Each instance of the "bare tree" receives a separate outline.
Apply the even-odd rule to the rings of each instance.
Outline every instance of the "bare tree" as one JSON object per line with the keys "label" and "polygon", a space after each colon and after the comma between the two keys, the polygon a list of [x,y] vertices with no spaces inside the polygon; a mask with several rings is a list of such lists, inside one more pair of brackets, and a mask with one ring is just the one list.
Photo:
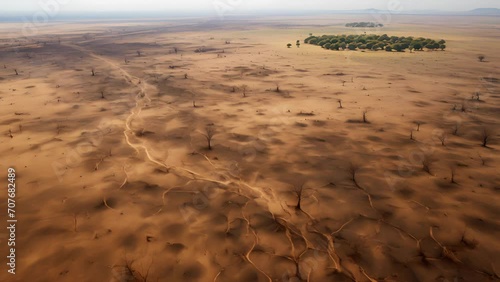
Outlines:
{"label": "bare tree", "polygon": [[485,129],[483,129],[482,134],[482,146],[484,147],[488,147],[488,142],[489,142],[491,138],[491,134],[489,130]]}
{"label": "bare tree", "polygon": [[484,62],[485,58],[485,55],[478,55],[478,57],[477,57],[480,62]]}
{"label": "bare tree", "polygon": [[104,92],[105,91],[101,90],[101,99],[105,99]]}
{"label": "bare tree", "polygon": [[457,122],[454,126],[453,131],[453,135],[458,136],[458,132],[460,128],[460,124]]}
{"label": "bare tree", "polygon": [[453,163],[450,167],[450,183],[453,184],[457,184],[456,179],[455,181],[456,171],[456,167]]}
{"label": "bare tree", "polygon": [[278,83],[276,83],[276,87],[275,92],[280,93],[281,92],[280,87]]}
{"label": "bare tree", "polygon": [[420,131],[420,128],[422,124],[423,126],[423,122],[419,121],[414,121],[414,122],[417,126],[417,127],[416,131]]}
{"label": "bare tree", "polygon": [[175,53],[176,55],[178,52],[178,48],[176,47],[173,48]]}
{"label": "bare tree", "polygon": [[184,75],[184,79],[188,79],[188,74],[186,72]]}
{"label": "bare tree", "polygon": [[243,97],[246,97],[246,92],[248,88],[248,86],[244,84],[244,85],[241,86],[241,87],[243,91]]}
{"label": "bare tree", "polygon": [[367,116],[368,110],[364,110],[363,113],[363,123],[368,123]]}
{"label": "bare tree", "polygon": [[138,50],[137,52],[136,50],[138,57],[141,57],[142,53],[142,52]]}
{"label": "bare tree", "polygon": [[12,132],[10,128],[9,130],[9,137],[12,138],[13,138]]}
{"label": "bare tree", "polygon": [[92,76],[95,76],[95,69],[93,68],[92,67],[91,72]]}
{"label": "bare tree", "polygon": [[212,150],[212,145],[211,145],[213,137],[216,133],[215,129],[214,129],[213,125],[208,125],[207,127],[206,125],[205,132],[201,134],[206,138],[207,142],[207,146],[208,150]]}
{"label": "bare tree", "polygon": [[461,105],[461,112],[467,112],[467,106],[465,101],[463,101]]}
{"label": "bare tree", "polygon": [[443,132],[442,134],[438,135],[438,138],[441,142],[442,146],[446,146],[445,142],[447,138],[447,137],[446,133]]}
{"label": "bare tree", "polygon": [[297,203],[295,207],[295,208],[298,212],[299,210],[302,211],[301,204],[302,199],[304,190],[304,184],[301,185],[295,189],[295,193],[297,197]]}
{"label": "bare tree", "polygon": [[422,161],[422,167],[423,171],[427,172],[428,174],[432,175],[431,170],[431,166],[434,161],[430,156],[426,155],[425,155]]}
{"label": "bare tree", "polygon": [[413,133],[414,131],[415,130],[411,129],[410,138],[410,140],[415,140],[414,137]]}
{"label": "bare tree", "polygon": [[18,69],[14,69],[16,75],[19,75],[18,71],[16,70]]}
{"label": "bare tree", "polygon": [[354,163],[351,162],[349,168],[348,167],[348,172],[350,176],[350,178],[357,187],[359,187],[359,184],[357,183],[356,176],[360,168],[360,166],[358,164]]}
{"label": "bare tree", "polygon": [[340,99],[338,99],[339,107],[341,110],[343,108],[342,104],[342,100]]}

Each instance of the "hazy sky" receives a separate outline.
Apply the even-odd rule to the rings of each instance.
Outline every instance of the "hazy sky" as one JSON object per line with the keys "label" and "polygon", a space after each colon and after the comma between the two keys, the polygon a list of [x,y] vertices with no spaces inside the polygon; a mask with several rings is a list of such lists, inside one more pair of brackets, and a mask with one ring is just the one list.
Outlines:
{"label": "hazy sky", "polygon": [[61,3],[56,6],[62,11],[92,11],[96,12],[109,11],[160,11],[193,10],[205,10],[226,9],[234,11],[257,10],[267,9],[272,10],[282,9],[303,10],[335,10],[366,9],[370,8],[394,10],[399,5],[404,10],[430,10],[428,9],[462,11],[478,8],[500,8],[500,0],[342,0],[338,1],[330,0],[178,0],[174,1],[170,0],[2,0],[0,11],[21,11],[28,12],[41,10],[44,3]]}

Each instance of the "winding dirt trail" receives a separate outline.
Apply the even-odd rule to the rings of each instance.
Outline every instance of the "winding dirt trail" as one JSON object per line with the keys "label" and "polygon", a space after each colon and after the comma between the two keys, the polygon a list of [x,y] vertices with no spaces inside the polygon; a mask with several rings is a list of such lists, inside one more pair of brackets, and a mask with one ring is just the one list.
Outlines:
{"label": "winding dirt trail", "polygon": [[[223,181],[211,178],[189,169],[175,166],[170,166],[154,157],[150,152],[150,148],[142,141],[133,141],[136,137],[131,125],[132,121],[140,115],[143,109],[151,100],[148,95],[148,89],[155,88],[146,82],[138,77],[133,75],[118,64],[108,58],[98,55],[91,51],[83,47],[73,44],[63,44],[66,46],[74,49],[86,54],[95,59],[103,62],[114,69],[118,70],[128,82],[139,90],[135,98],[135,107],[131,109],[129,114],[125,121],[124,129],[123,133],[127,144],[139,154],[142,150],[148,161],[166,169],[177,176],[189,179],[188,184],[192,181],[204,181],[220,185],[222,189],[233,187],[235,192],[249,199],[253,199],[261,204],[261,206],[271,214],[276,221],[282,220],[291,244],[291,249],[294,250],[294,246],[291,235],[293,233],[304,241],[308,249],[316,249],[308,239],[306,235],[312,232],[307,230],[305,225],[295,230],[295,224],[284,218],[286,214],[291,215],[272,189],[253,186],[227,171],[227,173],[221,173],[219,172],[226,169],[215,166],[206,155],[201,154],[217,172],[225,178],[230,180]],[[248,218],[242,208],[242,215],[247,223],[247,233],[251,232],[255,238],[252,246],[244,256],[247,261],[261,273],[265,276],[268,281],[272,281],[271,277],[256,265],[250,256],[259,240],[256,230],[251,226],[249,218]],[[329,245],[327,250],[325,250],[332,262],[332,267],[340,272],[349,273],[346,268],[341,265],[341,261],[333,246],[333,238],[328,234],[316,230],[312,233],[318,233],[324,236],[328,239]],[[163,205],[166,206],[165,195],[176,186],[166,190],[162,197]],[[121,184],[120,189],[125,185],[128,180],[128,175],[124,182]],[[347,273],[347,277],[354,280],[353,275]],[[312,217],[306,213],[309,219],[315,221]],[[300,264],[300,256],[296,261]],[[156,214],[162,211],[162,207]],[[216,280],[219,273],[214,280]]]}
{"label": "winding dirt trail", "polygon": [[131,127],[132,121],[139,116],[143,109],[151,100],[148,95],[148,88],[154,88],[151,85],[130,73],[118,64],[107,58],[96,54],[83,47],[73,44],[63,44],[66,46],[72,48],[88,55],[93,58],[103,62],[111,67],[120,71],[126,80],[135,87],[138,88],[139,92],[135,97],[136,105],[131,111],[125,122],[124,136],[127,144],[137,152],[143,152],[149,161],[172,172],[181,177],[186,177],[192,180],[196,180],[205,181],[221,185],[224,187],[231,185],[235,185],[239,187],[243,187],[259,195],[259,198],[263,200],[268,206],[268,210],[274,213],[282,210],[282,206],[277,201],[272,189],[266,189],[253,186],[245,182],[240,178],[227,174],[223,174],[233,179],[232,180],[222,181],[210,178],[192,170],[185,168],[174,166],[170,166],[152,156],[147,145],[141,142],[139,144],[130,140],[135,137],[134,132]]}

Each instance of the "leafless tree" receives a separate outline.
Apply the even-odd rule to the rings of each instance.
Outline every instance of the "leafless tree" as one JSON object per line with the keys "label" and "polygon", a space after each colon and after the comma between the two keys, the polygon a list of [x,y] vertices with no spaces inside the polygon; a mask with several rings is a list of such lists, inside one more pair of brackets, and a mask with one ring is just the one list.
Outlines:
{"label": "leafless tree", "polygon": [[188,74],[186,72],[184,75],[184,79],[188,79]]}
{"label": "leafless tree", "polygon": [[10,128],[9,130],[9,137],[12,138],[13,138],[12,132]]}
{"label": "leafless tree", "polygon": [[248,88],[248,86],[244,84],[244,85],[241,86],[241,87],[243,91],[243,97],[246,97],[246,92]]}
{"label": "leafless tree", "polygon": [[458,132],[460,128],[460,124],[457,122],[454,126],[453,131],[453,135],[458,136]]}
{"label": "leafless tree", "polygon": [[480,62],[484,62],[485,58],[485,55],[478,55],[478,57],[477,57]]}
{"label": "leafless tree", "polygon": [[438,135],[438,138],[441,142],[442,146],[446,146],[445,142],[447,138],[447,137],[446,133],[443,132],[442,134]]}
{"label": "leafless tree", "polygon": [[450,174],[451,172],[450,179],[450,183],[453,184],[457,184],[456,179],[455,181],[456,171],[456,166],[452,164],[450,167]]}
{"label": "leafless tree", "polygon": [[104,92],[105,91],[101,90],[101,99],[105,99]]}
{"label": "leafless tree", "polygon": [[417,121],[413,122],[417,125],[417,127],[416,131],[420,131],[420,128],[422,124],[423,126],[423,122],[419,121]]}
{"label": "leafless tree", "polygon": [[142,52],[138,50],[137,52],[136,50],[138,57],[141,57],[142,53]]}
{"label": "leafless tree", "polygon": [[479,152],[478,155],[481,161],[482,166],[486,166],[487,160],[487,159],[483,157]]}
{"label": "leafless tree", "polygon": [[275,92],[280,93],[281,92],[280,87],[278,83],[276,83],[276,87]]}
{"label": "leafless tree", "polygon": [[201,134],[206,138],[207,142],[207,146],[208,150],[212,150],[212,145],[211,145],[213,137],[216,133],[215,128],[212,126],[214,125],[208,125],[207,127],[206,125],[205,132]]}
{"label": "leafless tree", "polygon": [[483,129],[481,137],[482,137],[482,146],[484,147],[488,147],[488,144],[491,139],[491,135],[492,135],[490,131],[486,129]]}
{"label": "leafless tree", "polygon": [[91,72],[92,76],[95,76],[95,69],[93,68],[92,67]]}
{"label": "leafless tree", "polygon": [[410,136],[410,140],[415,140],[414,138],[413,131],[415,130],[411,129]]}
{"label": "leafless tree", "polygon": [[19,74],[16,68],[15,70],[14,70],[16,75],[20,75]]}
{"label": "leafless tree", "polygon": [[178,52],[178,48],[176,47],[173,48],[175,53],[176,55]]}
{"label": "leafless tree", "polygon": [[348,172],[350,176],[350,178],[357,187],[359,187],[358,183],[356,179],[356,176],[360,168],[360,166],[358,164],[354,163],[351,162],[349,168],[348,167]]}
{"label": "leafless tree", "polygon": [[342,104],[342,100],[340,99],[338,99],[339,107],[341,110],[343,108]]}
{"label": "leafless tree", "polygon": [[427,172],[428,174],[432,175],[431,170],[431,166],[434,161],[430,156],[426,155],[425,155],[422,161],[422,167],[423,171]]}
{"label": "leafless tree", "polygon": [[298,212],[299,210],[302,211],[301,204],[302,199],[304,190],[304,184],[301,185],[295,189],[295,193],[297,197],[297,203],[295,207],[295,208]]}
{"label": "leafless tree", "polygon": [[367,116],[368,110],[364,110],[363,113],[363,123],[368,123]]}
{"label": "leafless tree", "polygon": [[463,101],[461,105],[461,112],[467,112],[467,108],[468,108],[465,101]]}

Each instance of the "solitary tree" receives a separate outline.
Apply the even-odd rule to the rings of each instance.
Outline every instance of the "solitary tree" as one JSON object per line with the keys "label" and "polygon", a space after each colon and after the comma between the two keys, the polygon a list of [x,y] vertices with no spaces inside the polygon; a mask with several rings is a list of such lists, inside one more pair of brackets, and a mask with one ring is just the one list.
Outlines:
{"label": "solitary tree", "polygon": [[446,146],[445,141],[446,143],[447,136],[444,132],[438,136],[438,138],[441,142],[442,146]]}
{"label": "solitary tree", "polygon": [[92,76],[95,76],[95,71],[93,67],[91,70]]}
{"label": "solitary tree", "polygon": [[296,43],[297,48],[300,48],[301,42],[300,44],[300,40],[297,40]]}
{"label": "solitary tree", "polygon": [[367,116],[368,111],[366,110],[364,110],[363,113],[363,123],[368,123]]}
{"label": "solitary tree", "polygon": [[491,134],[487,129],[483,129],[481,137],[482,137],[482,145],[483,147],[487,147],[488,143],[489,142],[491,138]]}
{"label": "solitary tree", "polygon": [[343,108],[342,104],[342,100],[340,99],[338,99],[339,107],[341,110]]}
{"label": "solitary tree", "polygon": [[138,57],[141,57],[142,53],[142,52],[138,50],[137,52],[136,50]]}
{"label": "solitary tree", "polygon": [[291,48],[292,46],[291,42],[290,44],[289,42],[287,45],[288,48]]}
{"label": "solitary tree", "polygon": [[213,137],[216,133],[214,128],[213,125],[210,125],[205,128],[205,132],[201,134],[206,138],[208,147],[207,145],[208,150],[212,150],[211,142],[212,142]]}
{"label": "solitary tree", "polygon": [[478,57],[477,57],[480,62],[484,62],[485,56],[483,55],[478,55]]}
{"label": "solitary tree", "polygon": [[244,85],[241,86],[243,93],[243,97],[246,97],[246,93],[248,86],[244,84]]}
{"label": "solitary tree", "polygon": [[451,172],[450,179],[450,183],[453,184],[457,184],[456,179],[455,181],[456,171],[456,167],[453,163],[451,166],[450,164],[450,174]]}
{"label": "solitary tree", "polygon": [[280,93],[281,92],[280,87],[278,83],[276,83],[276,87],[275,92]]}
{"label": "solitary tree", "polygon": [[295,191],[296,194],[298,199],[297,203],[295,207],[295,208],[297,211],[302,210],[301,207],[301,202],[303,195],[304,190],[303,183],[301,186],[296,188]]}
{"label": "solitary tree", "polygon": [[430,158],[432,157],[425,155],[422,161],[422,167],[423,171],[427,172],[428,174],[432,175],[431,170],[431,166],[434,161],[434,160]]}
{"label": "solitary tree", "polygon": [[15,70],[14,70],[16,75],[20,75],[19,74],[16,68]]}

